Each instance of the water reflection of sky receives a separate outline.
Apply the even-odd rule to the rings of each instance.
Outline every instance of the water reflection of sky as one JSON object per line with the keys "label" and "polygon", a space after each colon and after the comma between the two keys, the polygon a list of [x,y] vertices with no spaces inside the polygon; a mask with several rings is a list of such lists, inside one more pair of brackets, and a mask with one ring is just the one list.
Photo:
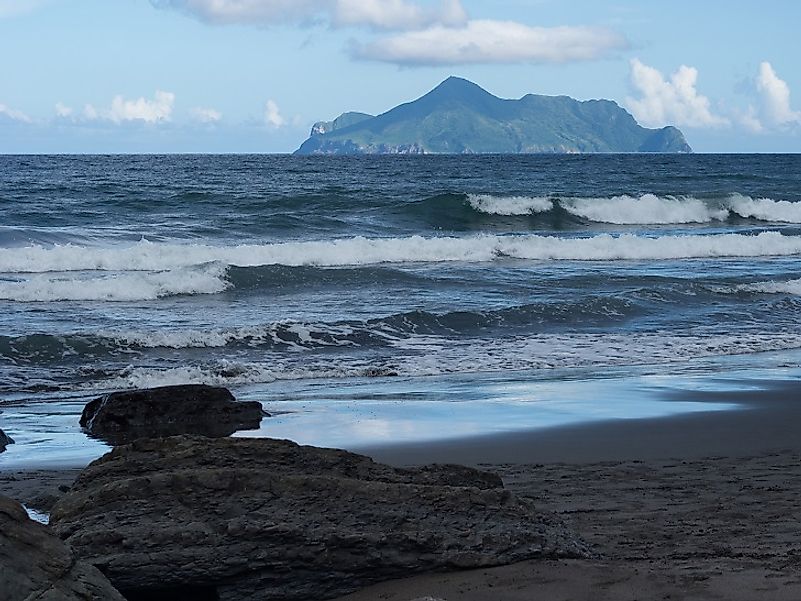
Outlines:
{"label": "water reflection of sky", "polygon": [[[256,385],[232,391],[240,400],[259,400],[273,416],[264,420],[259,431],[238,432],[237,436],[286,438],[305,444],[353,449],[390,443],[419,442],[536,429],[601,420],[651,418],[687,412],[729,410],[737,407],[734,403],[709,402],[706,392],[756,390],[772,381],[799,378],[798,361],[781,368],[757,369],[729,358],[728,368],[716,375],[707,369],[697,372],[690,369],[670,375],[657,374],[647,369],[637,374],[606,370],[602,373],[572,373],[546,380],[520,372],[505,374],[463,374],[433,377],[287,381]],[[0,405],[2,428],[17,441],[0,455],[0,471],[36,467],[80,467],[109,450],[109,446],[85,436],[77,424],[84,405],[89,399],[80,397],[27,403],[23,400]],[[773,355],[770,364],[782,365]]]}
{"label": "water reflection of sky", "polygon": [[[282,398],[266,402],[264,407],[277,415],[263,421],[260,431],[239,432],[237,436],[287,438],[305,444],[350,448],[393,443],[418,442],[546,428],[600,420],[652,418],[687,412],[733,409],[734,404],[664,400],[659,393],[660,386],[651,386],[647,378],[582,380],[521,381],[519,373],[517,378],[488,376],[484,374],[446,378],[428,378],[351,382],[344,386],[335,382],[292,399],[291,395],[301,393],[291,385],[287,386]],[[246,393],[249,398],[259,399],[258,391]]]}

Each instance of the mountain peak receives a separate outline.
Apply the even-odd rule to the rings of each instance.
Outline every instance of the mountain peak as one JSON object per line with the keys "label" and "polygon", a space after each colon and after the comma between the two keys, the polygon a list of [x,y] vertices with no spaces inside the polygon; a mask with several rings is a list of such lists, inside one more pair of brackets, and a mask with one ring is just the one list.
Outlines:
{"label": "mountain peak", "polygon": [[475,83],[463,78],[455,76],[450,76],[429,92],[426,96],[447,96],[451,97],[458,96],[469,96],[474,95],[495,97]]}

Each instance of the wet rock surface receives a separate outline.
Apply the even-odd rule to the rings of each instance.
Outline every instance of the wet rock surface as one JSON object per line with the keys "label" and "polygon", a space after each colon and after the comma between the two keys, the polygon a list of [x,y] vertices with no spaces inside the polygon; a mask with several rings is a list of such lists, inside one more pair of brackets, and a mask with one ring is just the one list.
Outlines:
{"label": "wet rock surface", "polygon": [[7,446],[14,443],[13,439],[4,433],[2,429],[0,429],[0,453],[6,450]]}
{"label": "wet rock surface", "polygon": [[86,405],[80,419],[80,425],[91,435],[113,445],[124,444],[140,438],[154,438],[185,434],[213,437],[225,437],[239,430],[257,429],[265,414],[259,402],[237,402],[228,389],[201,385],[182,385],[111,393],[92,401]]}
{"label": "wet rock surface", "polygon": [[143,439],[115,449],[83,470],[72,489],[54,507],[50,524],[85,560],[99,568],[129,598],[214,598],[222,600],[311,600],[331,598],[383,580],[422,572],[492,566],[533,558],[584,556],[586,547],[557,520],[540,513],[502,488],[499,477],[465,467],[439,466],[410,470],[393,468],[345,451],[300,446],[288,441],[257,439],[207,439],[196,437],[176,437],[165,439]]}
{"label": "wet rock surface", "polygon": [[7,601],[35,600],[40,601],[125,601],[122,597],[97,569],[77,559],[67,545],[50,531],[46,526],[30,520],[23,506],[9,498],[0,496],[0,599]]}

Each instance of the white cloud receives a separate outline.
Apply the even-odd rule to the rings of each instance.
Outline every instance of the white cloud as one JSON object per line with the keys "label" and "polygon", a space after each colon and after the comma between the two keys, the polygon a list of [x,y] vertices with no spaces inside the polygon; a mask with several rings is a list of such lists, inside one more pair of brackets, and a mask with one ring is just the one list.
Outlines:
{"label": "white cloud", "polygon": [[696,86],[698,78],[697,69],[683,65],[667,79],[656,69],[646,65],[634,58],[631,62],[631,79],[633,87],[641,94],[640,98],[626,98],[626,104],[638,121],[644,125],[655,126],[674,125],[696,127],[717,127],[729,124],[729,120],[712,112],[709,99],[698,93]]}
{"label": "white cloud", "polygon": [[148,100],[143,97],[133,100],[126,100],[120,95],[114,97],[110,110],[107,114],[109,119],[116,123],[141,120],[147,123],[155,123],[170,120],[175,98],[173,93],[161,91],[156,91],[153,100]]}
{"label": "white cloud", "polygon": [[283,23],[308,21],[331,9],[333,0],[151,0],[152,4],[158,8],[169,8],[181,11],[210,24],[248,24],[265,25]]}
{"label": "white cloud", "polygon": [[274,100],[270,99],[265,103],[264,120],[267,125],[274,128],[280,128],[286,124],[285,118],[281,115],[280,110],[277,104]]}
{"label": "white cloud", "polygon": [[154,95],[153,99],[140,98],[127,101],[121,94],[114,97],[109,109],[99,109],[90,104],[85,104],[82,115],[85,120],[106,120],[118,123],[137,121],[148,123],[170,122],[175,98],[174,93],[157,90]]}
{"label": "white cloud", "polygon": [[194,120],[204,123],[214,123],[220,121],[222,118],[222,113],[212,108],[195,107],[190,110],[190,114]]}
{"label": "white cloud", "polygon": [[436,26],[420,31],[415,31],[384,37],[364,45],[357,45],[352,49],[353,57],[411,66],[495,63],[558,63],[599,58],[615,50],[626,48],[628,44],[623,36],[606,28],[592,27],[533,27],[510,21],[474,20],[461,27]]}
{"label": "white cloud", "polygon": [[460,0],[443,0],[436,9],[425,8],[417,4],[404,0],[337,0],[333,21],[336,26],[365,25],[382,29],[417,29],[437,24],[453,26],[463,25],[467,20],[467,15]]}
{"label": "white cloud", "polygon": [[365,26],[381,29],[416,29],[436,24],[453,25],[463,24],[468,18],[460,0],[439,0],[432,6],[432,2],[422,3],[412,0],[150,0],[155,7],[178,10],[208,23],[220,25],[232,24],[269,25],[288,23],[311,23],[322,20],[336,27]]}
{"label": "white cloud", "polygon": [[[790,92],[789,87],[785,81],[779,78],[772,66],[768,61],[760,63],[759,71],[755,81],[756,87],[760,102],[759,112],[761,119],[761,123],[774,127],[782,127],[790,125],[801,124],[801,112],[792,110],[790,102]],[[752,115],[756,112],[752,106],[749,111]]]}
{"label": "white cloud", "polygon": [[5,117],[12,120],[27,123],[31,123],[32,119],[27,115],[23,112],[12,108],[4,104],[0,104],[0,116]]}
{"label": "white cloud", "polygon": [[55,106],[55,110],[56,114],[59,118],[66,118],[70,117],[73,113],[73,109],[65,105],[61,102],[57,102]]}
{"label": "white cloud", "polygon": [[88,120],[95,120],[100,118],[100,114],[98,110],[94,106],[90,104],[85,104],[83,111],[83,117]]}

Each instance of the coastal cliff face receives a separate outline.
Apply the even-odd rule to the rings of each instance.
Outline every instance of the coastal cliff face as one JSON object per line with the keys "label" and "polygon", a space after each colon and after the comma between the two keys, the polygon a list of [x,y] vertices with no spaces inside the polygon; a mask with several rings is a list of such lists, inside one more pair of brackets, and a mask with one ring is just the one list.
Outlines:
{"label": "coastal cliff face", "polygon": [[312,127],[311,135],[295,153],[300,155],[323,154],[448,154],[521,153],[692,152],[681,131],[674,127],[651,129],[641,127],[632,115],[612,101],[604,100],[579,101],[565,96],[554,97],[529,94],[518,100],[500,99],[465,79],[451,77],[423,97],[374,117],[363,113],[346,113],[332,122],[318,122]]}

